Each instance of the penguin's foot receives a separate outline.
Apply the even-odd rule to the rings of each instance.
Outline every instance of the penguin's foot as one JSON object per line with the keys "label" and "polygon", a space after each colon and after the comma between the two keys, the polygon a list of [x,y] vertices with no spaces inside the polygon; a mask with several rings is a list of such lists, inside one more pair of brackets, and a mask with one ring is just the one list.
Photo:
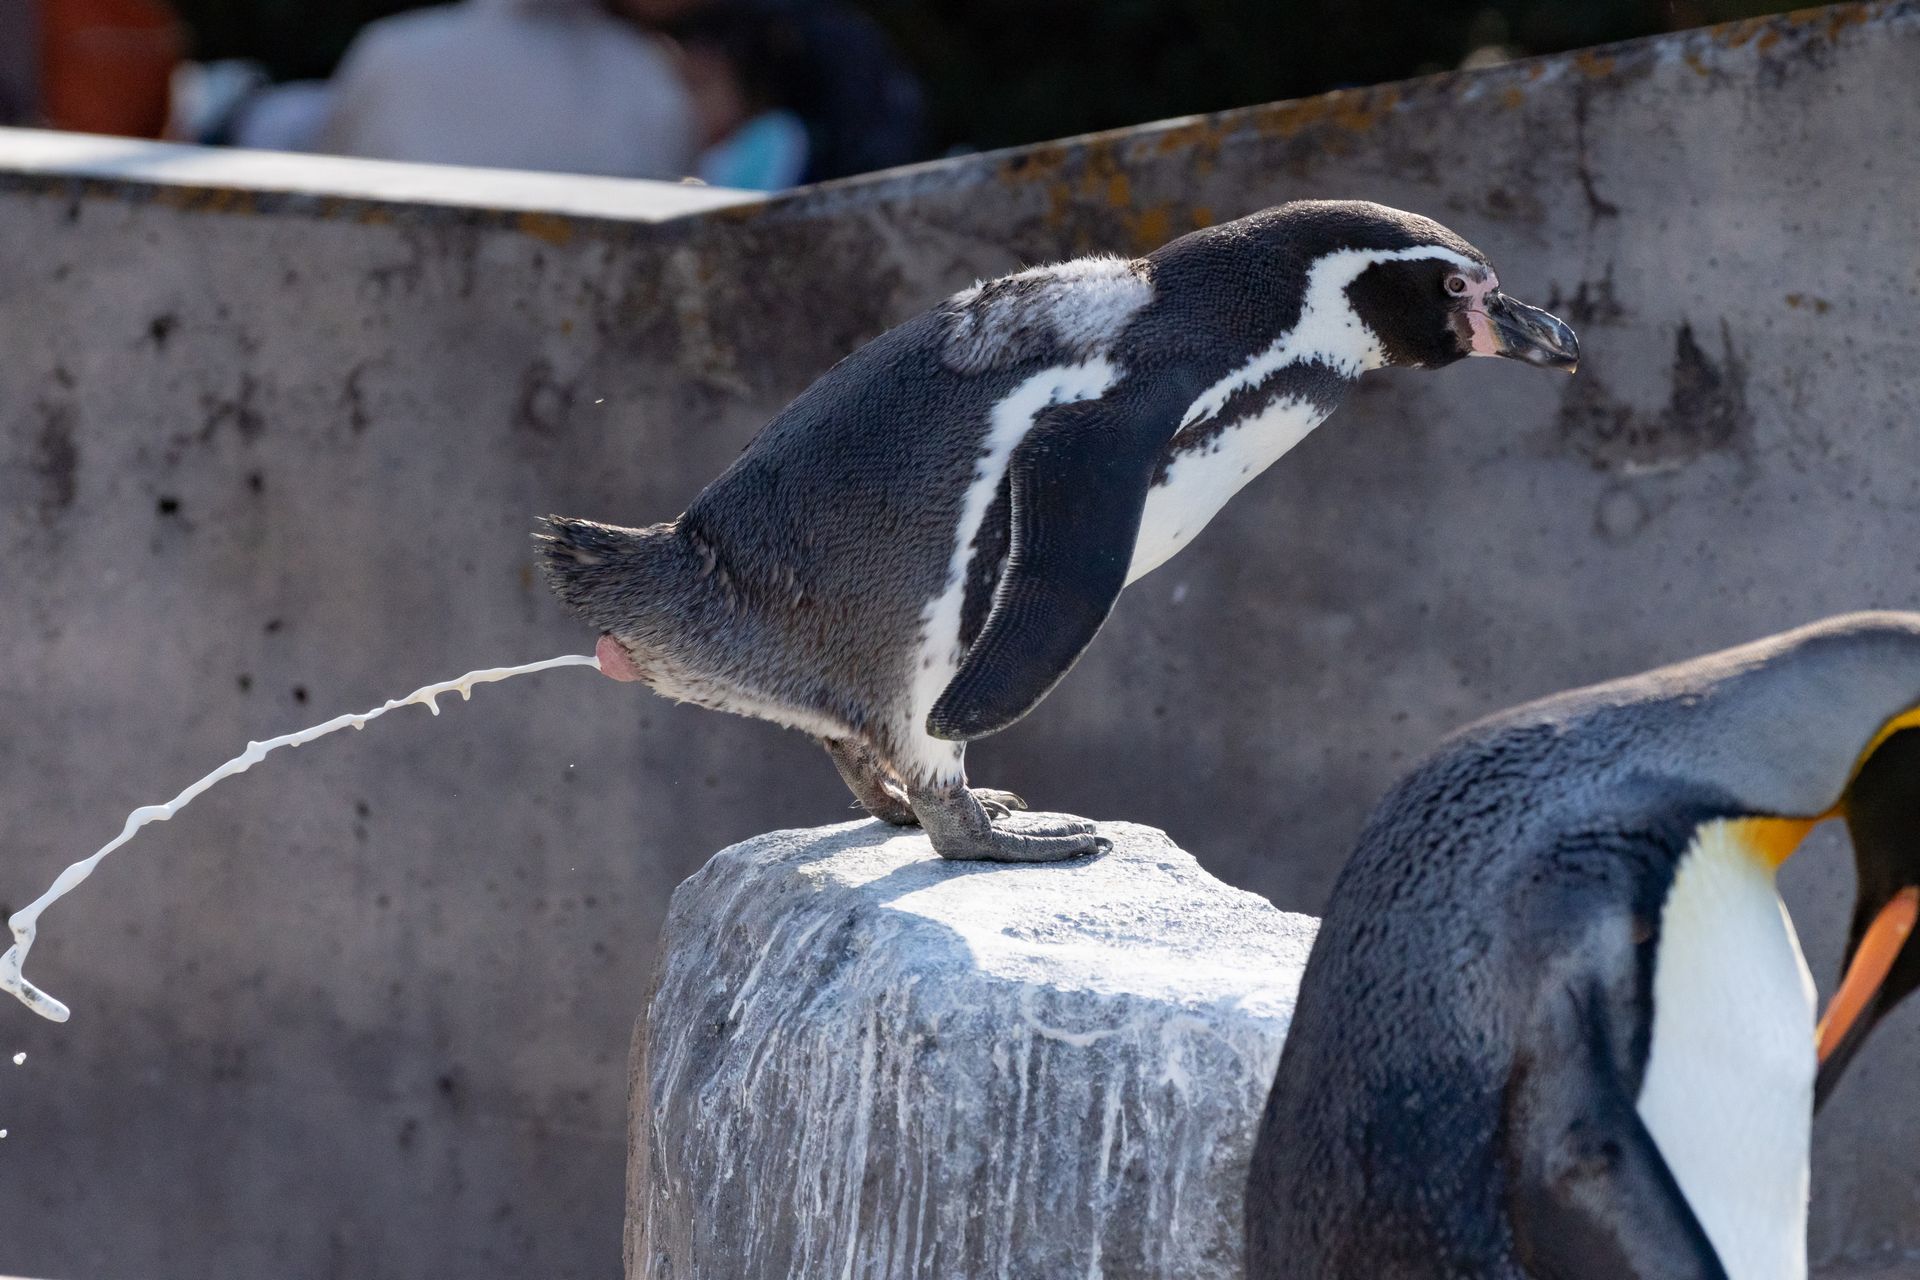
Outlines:
{"label": "penguin's foot", "polygon": [[891,825],[906,826],[918,825],[918,818],[904,791],[894,779],[893,774],[866,744],[844,739],[819,738],[861,808],[874,818]]}
{"label": "penguin's foot", "polygon": [[1006,818],[1015,812],[1026,811],[1029,807],[1024,799],[1016,794],[1006,791],[988,788],[969,788],[972,794],[986,810],[991,818],[997,820]]}
{"label": "penguin's foot", "polygon": [[1065,815],[1015,812],[999,798],[1020,801],[1009,793],[971,790],[962,785],[913,789],[909,792],[916,813],[936,852],[947,859],[1016,862],[1052,862],[1106,851],[1110,844],[1096,833],[1094,823]]}
{"label": "penguin's foot", "polygon": [[[872,817],[891,825],[918,826],[920,820],[896,774],[870,746],[852,739],[832,739],[823,737],[818,740],[826,750],[860,807]],[[1028,808],[1026,801],[1015,793],[991,788],[970,788],[971,794],[991,819],[998,820]]]}

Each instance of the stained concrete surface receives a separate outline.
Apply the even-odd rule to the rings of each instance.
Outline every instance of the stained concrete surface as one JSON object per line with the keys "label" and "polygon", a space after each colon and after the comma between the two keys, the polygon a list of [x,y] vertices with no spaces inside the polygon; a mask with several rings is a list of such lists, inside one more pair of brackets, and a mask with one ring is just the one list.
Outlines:
{"label": "stained concrete surface", "polygon": [[[1571,381],[1496,362],[1371,378],[1329,424],[1232,503],[1193,548],[1130,590],[1085,662],[1028,721],[971,753],[975,776],[1051,807],[1162,826],[1218,876],[1296,910],[1316,910],[1369,802],[1445,729],[1511,701],[1715,648],[1839,610],[1920,602],[1919,366],[1920,6],[1840,9],[944,163],[670,221],[269,191],[236,180],[74,176],[0,166],[0,900],[17,907],[142,803],[160,800],[245,743],[469,669],[587,647],[529,572],[527,519],[542,510],[637,521],[671,516],[791,394],[853,345],[978,276],[1089,249],[1139,250],[1181,230],[1296,196],[1364,196],[1437,215],[1492,253],[1508,286],[1580,327],[1585,368]],[[47,918],[32,973],[77,1010],[65,1028],[0,1008],[0,1203],[0,1269],[61,1277],[608,1275],[619,1262],[626,1042],[670,889],[711,850],[765,830],[841,820],[847,801],[823,755],[799,737],[565,671],[485,689],[437,720],[412,712],[269,762],[142,837]],[[1920,1027],[1911,1008],[1894,1018],[1818,1124],[1814,1255],[1864,1266],[1920,1249],[1920,1116],[1909,1087]],[[1787,876],[1816,974],[1831,975],[1847,893],[1841,839],[1830,832]]]}
{"label": "stained concrete surface", "polygon": [[987,1276],[1242,1280],[1243,1187],[1257,1129],[1317,923],[1214,880],[1161,832],[1131,824],[1102,824],[1110,853],[1043,868],[944,861],[921,834],[865,821],[769,834],[722,851],[673,895],[658,974],[635,1038],[627,1239],[628,1280],[766,1280],[829,1275],[848,1280],[928,1280]]}

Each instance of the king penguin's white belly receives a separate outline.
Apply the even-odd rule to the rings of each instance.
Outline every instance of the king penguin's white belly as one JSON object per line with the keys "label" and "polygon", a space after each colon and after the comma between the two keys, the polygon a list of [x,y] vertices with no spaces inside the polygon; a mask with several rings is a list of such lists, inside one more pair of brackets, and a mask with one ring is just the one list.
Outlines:
{"label": "king penguin's white belly", "polygon": [[1257,414],[1233,424],[1201,446],[1179,454],[1169,469],[1164,483],[1154,486],[1149,492],[1127,579],[1134,582],[1186,546],[1237,491],[1290,450],[1327,416],[1325,412],[1309,400],[1282,397]]}
{"label": "king penguin's white belly", "polygon": [[1809,1149],[1815,1057],[1814,1032],[1815,991],[1792,927],[1776,891],[1773,869],[1740,835],[1739,823],[1706,825],[1683,860],[1664,908],[1654,979],[1654,1016],[1650,1055],[1637,1108],[1732,1280],[1805,1280]]}

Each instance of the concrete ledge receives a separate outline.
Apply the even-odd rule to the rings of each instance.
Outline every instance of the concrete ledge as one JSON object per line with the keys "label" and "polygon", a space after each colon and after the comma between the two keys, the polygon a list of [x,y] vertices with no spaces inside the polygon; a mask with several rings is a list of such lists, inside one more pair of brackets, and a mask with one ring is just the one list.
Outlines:
{"label": "concrete ledge", "polygon": [[1092,1275],[1224,1280],[1241,1275],[1242,1191],[1255,1123],[1269,1087],[1316,923],[1217,882],[1158,831],[1122,823],[1103,827],[1115,849],[1100,859],[1039,868],[940,862],[923,836],[866,822],[766,835],[722,851],[674,894],[654,994],[636,1037],[628,1228],[628,1280],[725,1280],[801,1276],[910,1280],[966,1276],[1058,1277]]}
{"label": "concrete ledge", "polygon": [[0,128],[0,180],[22,187],[53,180],[135,185],[171,193],[176,202],[197,192],[203,202],[223,195],[233,210],[260,209],[269,199],[317,198],[329,204],[422,204],[557,218],[594,218],[649,223],[765,200],[760,193],[702,185],[447,165],[414,164],[319,155],[204,147],[43,130]]}

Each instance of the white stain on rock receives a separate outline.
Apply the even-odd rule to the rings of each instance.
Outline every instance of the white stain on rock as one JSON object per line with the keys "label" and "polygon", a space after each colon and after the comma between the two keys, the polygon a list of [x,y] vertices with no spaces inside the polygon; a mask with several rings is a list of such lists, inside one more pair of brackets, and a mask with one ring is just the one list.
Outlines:
{"label": "white stain on rock", "polygon": [[1149,1277],[1220,1280],[1241,1275],[1241,1191],[1253,1135],[1283,1040],[1316,923],[1216,881],[1158,831],[1122,823],[1101,826],[1115,848],[1102,859],[1042,867],[947,862],[935,857],[922,834],[865,822],[767,835],[721,852],[675,893],[650,1004],[636,1039],[628,1231],[628,1280],[758,1280],[762,1278]]}

